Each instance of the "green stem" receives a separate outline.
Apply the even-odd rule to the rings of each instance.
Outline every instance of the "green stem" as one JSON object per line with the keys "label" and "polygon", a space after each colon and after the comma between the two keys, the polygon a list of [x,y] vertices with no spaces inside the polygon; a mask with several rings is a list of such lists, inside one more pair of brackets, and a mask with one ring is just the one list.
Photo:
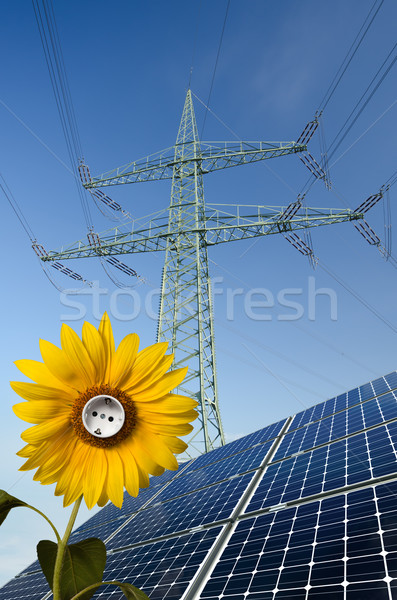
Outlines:
{"label": "green stem", "polygon": [[117,581],[102,581],[104,582],[99,582],[91,585],[82,590],[72,597],[70,600],[76,600],[88,592],[99,587],[103,585],[115,585],[120,587],[121,586],[125,585],[125,583]]}
{"label": "green stem", "polygon": [[55,534],[58,544],[61,540],[60,536],[56,528],[49,518],[43,513],[38,509],[30,505],[26,504],[25,506],[31,509],[43,517],[49,524],[53,530]]}
{"label": "green stem", "polygon": [[81,496],[75,503],[64,535],[62,539],[58,541],[58,547],[54,570],[53,583],[53,600],[61,600],[60,589],[60,585],[61,573],[65,549],[76,519],[77,515],[83,496]]}

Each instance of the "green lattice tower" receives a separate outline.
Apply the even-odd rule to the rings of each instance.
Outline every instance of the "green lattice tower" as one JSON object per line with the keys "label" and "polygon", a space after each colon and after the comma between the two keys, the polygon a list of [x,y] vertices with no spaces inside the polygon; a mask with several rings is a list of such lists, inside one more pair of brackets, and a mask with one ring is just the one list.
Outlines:
{"label": "green lattice tower", "polygon": [[[204,450],[208,451],[224,443],[224,439],[217,393],[212,301],[208,263],[206,237],[203,233],[206,225],[204,206],[204,193],[200,159],[201,151],[190,89],[187,94],[175,146],[175,164],[173,168],[171,199],[169,209],[168,231],[173,235],[168,238],[163,273],[157,339],[161,341],[167,341],[175,354],[175,367],[189,366],[188,374],[180,389],[182,393],[197,399],[200,408],[199,413],[200,426],[196,430],[192,440],[197,449],[197,442],[204,443]],[[203,432],[203,439],[197,440],[199,431]]]}
{"label": "green lattice tower", "polygon": [[[88,243],[81,241],[63,251],[46,253],[43,248],[36,244],[36,250],[43,262],[52,262],[59,270],[60,260],[79,258],[98,257],[128,273],[128,268],[114,257],[118,255],[157,251],[165,251],[165,260],[163,272],[157,338],[168,342],[175,355],[174,368],[187,365],[189,369],[187,377],[177,391],[195,398],[199,401],[199,417],[189,440],[189,452],[183,458],[206,452],[225,443],[219,410],[216,375],[212,300],[207,251],[209,246],[238,240],[277,234],[281,234],[303,254],[314,260],[313,250],[295,232],[309,228],[359,219],[363,219],[363,214],[347,210],[324,209],[303,207],[300,199],[286,207],[204,204],[203,175],[214,171],[297,153],[310,169],[315,164],[317,177],[326,180],[326,175],[306,151],[307,136],[299,142],[204,142],[199,140],[191,93],[188,89],[176,142],[174,146],[94,178],[83,163],[79,167],[84,187],[90,191],[95,198],[116,209],[122,208],[99,189],[107,186],[167,179],[172,179],[171,199],[169,208],[147,217],[146,224],[133,223],[129,233],[122,232],[117,228],[100,236],[92,231],[88,235]],[[167,214],[167,225],[163,224]]]}

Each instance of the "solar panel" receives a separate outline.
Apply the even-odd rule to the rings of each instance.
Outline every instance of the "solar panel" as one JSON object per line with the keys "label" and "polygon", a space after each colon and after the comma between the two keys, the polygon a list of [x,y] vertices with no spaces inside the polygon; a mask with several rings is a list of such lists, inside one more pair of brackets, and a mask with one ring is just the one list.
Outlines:
{"label": "solar panel", "polygon": [[[152,600],[391,600],[397,597],[397,395],[397,373],[393,372],[201,456],[181,466],[178,472],[167,472],[159,478],[152,478],[149,489],[141,490],[136,500],[126,494],[122,510],[108,505],[72,533],[71,542],[95,535],[106,541],[109,553],[104,578],[130,582],[144,590]],[[48,587],[35,562],[0,591],[0,600],[44,600]],[[116,588],[108,586],[97,591],[93,598],[119,600],[124,597]]]}
{"label": "solar panel", "polygon": [[37,600],[43,597],[48,591],[48,585],[43,573],[40,571],[29,575],[16,577],[13,579],[0,589],[0,600]]}
{"label": "solar panel", "polygon": [[162,503],[160,502],[136,514],[127,526],[118,533],[107,545],[110,548],[124,547],[140,541],[147,540],[219,521],[229,517],[252,477],[251,473],[240,477],[230,479],[195,492]]}
{"label": "solar panel", "polygon": [[393,390],[397,389],[397,371],[391,373],[336,397],[314,406],[301,412],[296,414],[291,424],[290,430],[303,426],[310,422],[325,418],[336,412],[340,411],[387,392]]}
{"label": "solar panel", "polygon": [[396,414],[397,395],[393,392],[390,392],[382,396],[359,404],[349,409],[336,413],[331,416],[307,425],[286,434],[277,451],[275,460],[287,457],[297,452],[303,451],[329,442],[336,439],[352,434],[394,418]]}
{"label": "solar panel", "polygon": [[316,599],[388,599],[393,597],[391,583],[396,574],[397,526],[396,497],[397,493],[397,481],[339,495],[246,519],[240,521],[200,595],[200,600],[231,599],[240,598],[270,600],[284,598],[311,600]]}
{"label": "solar panel", "polygon": [[[132,582],[141,589],[145,589],[151,600],[179,600],[199,567],[205,559],[209,550],[220,533],[221,527],[217,527],[144,545],[111,554],[108,559],[104,575],[104,580],[114,580]],[[118,594],[113,586],[104,586],[95,597],[104,600],[111,597],[113,599],[124,596]]]}

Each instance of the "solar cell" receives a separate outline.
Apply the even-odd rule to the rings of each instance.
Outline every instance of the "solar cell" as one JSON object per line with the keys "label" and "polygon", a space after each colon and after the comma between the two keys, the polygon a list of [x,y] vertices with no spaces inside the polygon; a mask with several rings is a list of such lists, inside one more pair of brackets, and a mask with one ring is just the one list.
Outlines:
{"label": "solar cell", "polygon": [[[218,536],[221,528],[217,527],[209,529],[140,546],[112,554],[108,558],[103,580],[111,580],[126,581],[140,588],[153,600],[179,600],[199,567],[205,559],[211,547]],[[114,586],[102,586],[93,598],[102,600],[120,598],[125,598]]]}
{"label": "solar cell", "polygon": [[[300,598],[304,600],[335,598],[346,599],[380,599],[389,600],[393,598],[390,580],[396,573],[396,557],[393,551],[397,543],[397,516],[395,501],[397,493],[397,482],[392,482],[269,513],[240,521],[199,596],[200,600],[231,600],[237,598],[259,599]],[[384,522],[394,534],[394,543],[390,546],[389,541],[393,536],[382,527]]]}
{"label": "solar cell", "polygon": [[156,500],[161,502],[212,484],[252,469],[257,469],[265,458],[271,447],[273,442],[269,441],[212,464],[197,470],[188,472],[175,480],[162,491],[161,491]]}
{"label": "solar cell", "polygon": [[[150,484],[148,488],[141,489],[137,497],[131,497],[126,491],[124,494],[123,505],[121,509],[118,508],[111,503],[107,504],[104,508],[89,519],[73,532],[73,542],[88,536],[100,537],[93,529],[113,521],[113,526],[107,527],[106,537],[112,532],[111,529],[117,529],[126,517],[139,510],[157,494],[158,494],[162,487],[183,473],[188,463],[181,465],[178,471],[165,471],[163,475],[156,477],[150,477]],[[83,534],[87,530],[87,535]],[[102,535],[102,539],[106,539]]]}
{"label": "solar cell", "polygon": [[46,580],[41,571],[25,576],[20,576],[13,579],[0,589],[0,600],[38,600],[44,596],[48,591],[48,585]]}
{"label": "solar cell", "polygon": [[117,534],[107,545],[110,548],[124,547],[137,542],[151,539],[228,518],[233,510],[252,477],[252,474],[247,474],[211,486],[202,490],[162,503],[156,504],[136,514],[126,527]]}
{"label": "solar cell", "polygon": [[306,425],[310,422],[325,418],[339,411],[344,410],[376,396],[397,388],[397,371],[391,373],[359,387],[351,390],[327,401],[309,408],[296,414],[290,426],[290,431]]}
{"label": "solar cell", "polygon": [[212,463],[233,455],[256,445],[273,439],[278,436],[286,421],[284,418],[283,420],[268,426],[218,448],[208,453],[201,455],[190,464],[184,472],[184,474],[191,470],[195,470]]}
{"label": "solar cell", "polygon": [[382,396],[359,404],[351,408],[335,414],[322,420],[305,426],[286,434],[281,443],[273,460],[278,460],[286,457],[298,452],[306,450],[345,436],[358,432],[364,429],[381,423],[397,416],[397,396],[394,392],[390,392]]}
{"label": "solar cell", "polygon": [[396,421],[332,443],[323,447],[271,464],[267,468],[251,501],[247,508],[247,512],[329,491],[337,488],[389,474],[397,472],[396,454],[397,432],[397,421]]}

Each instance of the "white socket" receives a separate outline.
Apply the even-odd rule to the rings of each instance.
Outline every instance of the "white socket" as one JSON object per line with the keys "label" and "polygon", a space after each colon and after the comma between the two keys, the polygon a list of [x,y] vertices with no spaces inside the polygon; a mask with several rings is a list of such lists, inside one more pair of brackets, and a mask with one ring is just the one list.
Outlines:
{"label": "white socket", "polygon": [[82,418],[84,426],[89,433],[94,436],[100,438],[108,438],[118,433],[121,429],[125,420],[125,413],[122,404],[114,397],[106,395],[99,395],[90,399],[86,404],[83,410]]}

